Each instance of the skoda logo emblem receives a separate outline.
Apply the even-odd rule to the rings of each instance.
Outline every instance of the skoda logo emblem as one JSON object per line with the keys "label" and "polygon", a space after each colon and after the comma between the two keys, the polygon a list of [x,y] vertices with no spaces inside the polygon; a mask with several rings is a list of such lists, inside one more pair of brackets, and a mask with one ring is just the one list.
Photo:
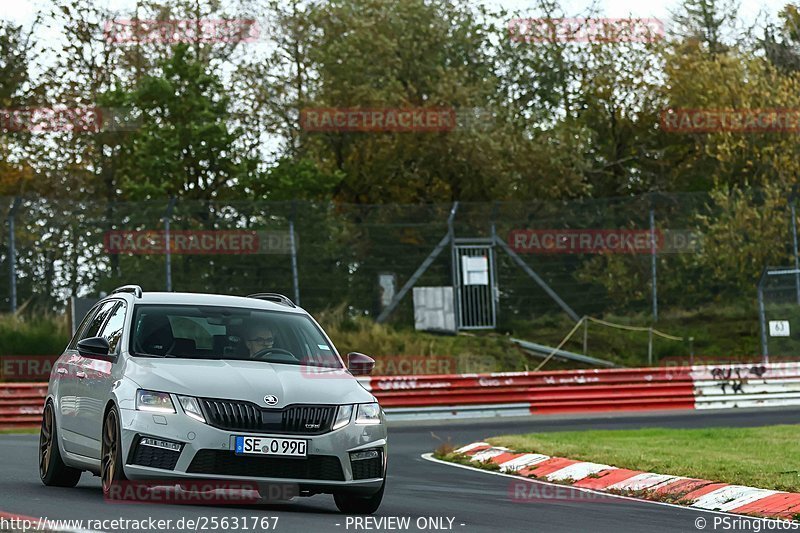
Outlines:
{"label": "skoda logo emblem", "polygon": [[273,395],[266,395],[264,398],[264,402],[268,405],[274,405],[278,403],[278,399],[277,396]]}

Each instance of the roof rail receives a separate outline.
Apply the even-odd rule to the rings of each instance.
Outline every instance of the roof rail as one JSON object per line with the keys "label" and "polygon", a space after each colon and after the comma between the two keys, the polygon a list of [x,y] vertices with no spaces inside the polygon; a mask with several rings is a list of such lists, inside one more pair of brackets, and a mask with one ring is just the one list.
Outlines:
{"label": "roof rail", "polygon": [[143,293],[142,288],[138,285],[126,285],[117,288],[112,291],[111,294],[122,293],[130,293],[134,294],[136,298],[141,298]]}
{"label": "roof rail", "polygon": [[292,300],[285,296],[281,294],[275,293],[255,293],[247,296],[248,298],[252,298],[274,302],[283,305],[290,307],[295,308],[297,307]]}

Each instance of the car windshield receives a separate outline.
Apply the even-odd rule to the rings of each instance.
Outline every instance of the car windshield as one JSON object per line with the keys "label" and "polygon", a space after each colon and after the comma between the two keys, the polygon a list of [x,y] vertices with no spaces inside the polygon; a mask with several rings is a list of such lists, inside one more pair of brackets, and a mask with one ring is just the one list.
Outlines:
{"label": "car windshield", "polygon": [[302,314],[215,306],[169,305],[139,305],[135,309],[130,347],[131,354],[135,356],[204,359],[249,360],[285,364],[335,368],[344,368],[340,358],[315,323],[307,316]]}

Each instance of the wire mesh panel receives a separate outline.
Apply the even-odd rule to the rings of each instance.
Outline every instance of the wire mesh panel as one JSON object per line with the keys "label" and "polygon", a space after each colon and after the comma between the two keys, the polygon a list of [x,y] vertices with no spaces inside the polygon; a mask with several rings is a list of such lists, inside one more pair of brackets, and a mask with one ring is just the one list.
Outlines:
{"label": "wire mesh panel", "polygon": [[[554,294],[578,316],[625,315],[646,321],[654,307],[654,295],[664,314],[724,307],[735,310],[756,308],[753,290],[765,264],[792,264],[789,208],[783,199],[754,194],[690,193],[557,201],[476,203],[415,205],[361,205],[306,201],[278,202],[179,198],[172,206],[169,198],[137,202],[76,201],[47,198],[21,198],[12,213],[13,198],[0,198],[0,206],[5,220],[0,257],[6,280],[0,284],[0,302],[11,307],[10,219],[14,219],[14,284],[20,309],[63,311],[70,296],[96,296],[125,284],[137,283],[148,291],[168,289],[179,291],[237,294],[280,292],[294,298],[296,288],[303,307],[313,312],[340,307],[350,315],[374,316],[383,310],[381,279],[396,279],[396,295],[413,278],[418,286],[462,286],[455,304],[461,309],[464,328],[494,327],[511,332],[542,317],[559,320],[568,316]],[[464,255],[476,269],[482,256],[487,256],[489,285],[464,283]],[[412,327],[414,321],[412,300],[409,291],[387,318],[397,325]],[[478,249],[461,248],[457,257],[445,247],[418,277],[414,275],[449,234],[455,245],[477,245]],[[767,307],[795,301],[769,285],[764,296]],[[776,339],[773,353],[795,349],[784,339]],[[506,245],[491,247],[494,238]],[[649,239],[656,237],[655,254]],[[793,284],[791,275],[780,283]]]}
{"label": "wire mesh panel", "polygon": [[767,357],[771,356],[779,358],[800,356],[800,270],[792,268],[776,268],[772,267],[765,270],[759,284],[759,308],[761,332],[761,340],[763,355]]}

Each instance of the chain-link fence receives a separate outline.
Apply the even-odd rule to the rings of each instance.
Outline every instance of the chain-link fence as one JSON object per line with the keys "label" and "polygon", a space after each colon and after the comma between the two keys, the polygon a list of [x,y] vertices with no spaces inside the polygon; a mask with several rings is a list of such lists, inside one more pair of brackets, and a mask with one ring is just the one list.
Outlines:
{"label": "chain-link fence", "polygon": [[758,296],[761,351],[765,358],[771,355],[782,356],[788,354],[794,355],[800,353],[800,338],[798,334],[800,330],[800,269],[794,268],[785,268],[769,267],[764,270],[758,286]]}
{"label": "chain-link fence", "polygon": [[[756,285],[765,264],[793,264],[791,211],[787,199],[755,193],[745,196],[694,194],[652,195],[611,199],[526,203],[470,203],[426,205],[350,205],[304,202],[155,201],[135,203],[73,202],[50,199],[0,199],[0,210],[7,215],[0,266],[10,277],[0,287],[4,309],[22,308],[62,310],[70,296],[96,295],[127,283],[138,283],[145,289],[240,294],[274,291],[296,298],[311,312],[346,304],[354,314],[378,315],[387,280],[394,280],[396,294],[447,234],[457,241],[499,239],[507,246],[495,246],[498,325],[505,328],[538,316],[564,314],[553,293],[578,315],[636,315],[650,320],[656,313],[723,305],[746,306],[756,319]],[[453,258],[449,249],[435,258],[418,280],[416,286],[452,286]],[[412,325],[413,311],[410,293],[390,316],[392,321]]]}

